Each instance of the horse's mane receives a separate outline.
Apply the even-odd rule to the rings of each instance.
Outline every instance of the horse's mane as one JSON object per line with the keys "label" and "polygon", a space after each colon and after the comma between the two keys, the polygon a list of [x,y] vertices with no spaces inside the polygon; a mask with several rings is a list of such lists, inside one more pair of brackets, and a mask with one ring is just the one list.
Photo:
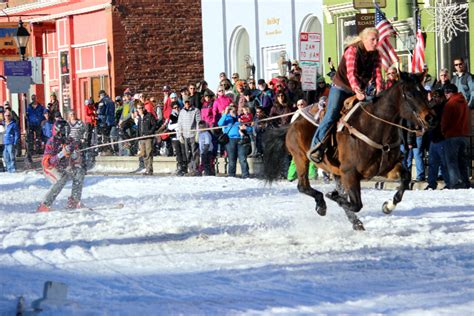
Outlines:
{"label": "horse's mane", "polygon": [[403,84],[413,85],[417,85],[421,83],[422,75],[423,74],[416,74],[404,72],[400,72],[400,79],[395,82],[392,86],[387,89],[386,89],[374,97],[373,101],[374,103],[378,100],[384,97],[397,87]]}

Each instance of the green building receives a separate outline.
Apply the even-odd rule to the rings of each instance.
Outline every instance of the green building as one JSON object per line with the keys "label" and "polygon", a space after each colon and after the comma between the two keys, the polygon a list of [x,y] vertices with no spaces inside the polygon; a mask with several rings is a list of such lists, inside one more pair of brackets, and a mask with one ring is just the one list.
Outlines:
{"label": "green building", "polygon": [[[451,33],[453,39],[448,43],[444,43],[442,33],[434,29],[436,25],[441,25],[444,30],[444,35],[449,37],[450,26],[454,24],[446,22],[453,19],[446,16],[452,13],[452,17],[457,17],[461,12],[465,12],[466,19],[459,19],[470,30],[474,24],[474,17],[470,18],[469,13],[474,11],[469,9],[474,8],[474,1],[458,0],[425,0],[421,1],[411,0],[389,0],[381,1],[376,1],[383,4],[382,10],[400,35],[392,38],[392,43],[400,59],[400,70],[411,71],[411,52],[416,44],[414,11],[417,7],[421,18],[421,28],[426,37],[425,62],[433,79],[437,77],[438,71],[442,68],[448,68],[452,73],[453,69],[452,60],[456,57],[463,57],[474,73],[474,64],[472,64],[470,56],[474,56],[474,49],[470,47],[470,43],[474,43],[469,32],[463,32]],[[353,1],[343,0],[323,0],[324,22],[324,56],[335,61],[339,61],[343,52],[344,44],[348,37],[357,36],[360,24],[364,24],[360,19],[356,20],[356,15],[376,12],[373,8],[356,8],[359,4],[366,3],[371,4],[372,0]],[[454,8],[436,5],[441,1],[458,5],[456,13]],[[443,22],[436,24],[434,17],[438,11],[438,20]],[[463,25],[454,23],[458,27]],[[325,70],[329,67],[326,63]]]}

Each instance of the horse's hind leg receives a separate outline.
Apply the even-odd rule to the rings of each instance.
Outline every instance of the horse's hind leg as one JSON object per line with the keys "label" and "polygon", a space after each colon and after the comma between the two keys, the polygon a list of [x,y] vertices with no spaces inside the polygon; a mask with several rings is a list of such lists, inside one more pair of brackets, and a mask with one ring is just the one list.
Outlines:
{"label": "horse's hind leg", "polygon": [[[324,199],[323,193],[311,187],[308,177],[308,172],[309,162],[307,159],[302,161],[298,160],[295,156],[295,163],[297,168],[298,178],[298,185],[297,187],[300,192],[313,197],[315,199],[316,205],[315,209],[318,214],[325,217],[327,208],[326,203]],[[306,158],[305,154],[303,158]]]}
{"label": "horse's hind leg", "polygon": [[341,179],[343,187],[344,187],[347,194],[340,194],[341,189],[337,189],[326,196],[336,202],[340,206],[343,208],[348,219],[352,224],[354,230],[365,230],[363,224],[357,216],[356,213],[359,212],[362,207],[360,181],[355,174],[344,174]]}
{"label": "horse's hind leg", "polygon": [[411,180],[411,175],[409,171],[401,164],[400,164],[395,167],[400,169],[400,180],[401,178],[400,185],[392,200],[389,200],[383,203],[382,210],[385,214],[388,214],[392,213],[398,203],[402,200],[405,190],[409,189],[409,187]]}

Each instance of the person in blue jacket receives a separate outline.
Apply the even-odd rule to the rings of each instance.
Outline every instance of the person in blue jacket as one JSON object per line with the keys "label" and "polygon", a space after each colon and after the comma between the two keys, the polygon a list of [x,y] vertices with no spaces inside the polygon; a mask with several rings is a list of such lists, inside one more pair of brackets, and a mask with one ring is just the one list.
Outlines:
{"label": "person in blue jacket", "polygon": [[48,109],[44,109],[44,118],[41,124],[43,137],[42,139],[44,144],[46,144],[49,138],[53,137],[52,133],[54,118],[51,114],[51,113]]}
{"label": "person in blue jacket", "polygon": [[229,138],[229,141],[226,145],[226,149],[228,157],[228,168],[227,173],[229,176],[236,177],[236,165],[237,159],[238,157],[242,173],[242,178],[249,178],[249,168],[247,160],[248,150],[249,144],[241,144],[240,140],[241,136],[239,132],[239,125],[236,107],[231,104],[227,107],[225,109],[221,117],[218,122],[218,126],[223,126],[223,132],[227,134]]}
{"label": "person in blue jacket", "polygon": [[15,159],[16,155],[15,148],[19,141],[20,137],[19,129],[16,123],[13,119],[11,112],[7,110],[4,114],[5,124],[5,130],[3,142],[4,142],[4,147],[3,156],[5,163],[7,171],[8,172],[12,173],[16,172],[16,161]]}
{"label": "person in blue jacket", "polygon": [[27,139],[27,157],[29,162],[31,162],[31,156],[34,154],[41,154],[41,140],[42,136],[41,123],[43,120],[44,107],[38,102],[35,93],[31,97],[31,103],[27,106],[26,113]]}
{"label": "person in blue jacket", "polygon": [[[110,142],[110,134],[113,127],[115,123],[115,104],[106,93],[104,90],[100,90],[99,93],[100,100],[98,103],[97,120],[99,135],[99,144],[105,144]],[[98,148],[100,152],[105,155],[111,155],[113,152],[113,146],[106,146]]]}

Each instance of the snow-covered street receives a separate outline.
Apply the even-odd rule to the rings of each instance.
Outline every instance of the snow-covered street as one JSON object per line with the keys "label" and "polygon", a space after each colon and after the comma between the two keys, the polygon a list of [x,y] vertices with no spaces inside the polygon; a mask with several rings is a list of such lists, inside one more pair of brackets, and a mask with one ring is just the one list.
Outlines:
{"label": "snow-covered street", "polygon": [[[365,232],[354,232],[342,209],[328,199],[328,216],[320,217],[314,210],[314,200],[298,193],[295,183],[281,182],[268,187],[259,179],[245,180],[221,177],[195,177],[87,176],[84,184],[83,201],[87,206],[125,204],[124,209],[105,209],[96,211],[35,213],[35,208],[49,188],[49,184],[40,173],[1,174],[0,183],[0,315],[14,313],[18,296],[24,295],[28,303],[41,297],[45,280],[64,282],[69,286],[69,299],[75,303],[40,315],[73,315],[246,314],[368,314],[374,313],[415,315],[426,314],[472,315],[474,305],[474,190],[409,191],[391,216],[384,215],[381,210],[382,203],[393,196],[394,190],[363,190],[364,206],[359,216],[366,228]],[[68,183],[52,208],[63,209],[71,189]],[[321,185],[322,192],[333,190],[333,185]]]}

